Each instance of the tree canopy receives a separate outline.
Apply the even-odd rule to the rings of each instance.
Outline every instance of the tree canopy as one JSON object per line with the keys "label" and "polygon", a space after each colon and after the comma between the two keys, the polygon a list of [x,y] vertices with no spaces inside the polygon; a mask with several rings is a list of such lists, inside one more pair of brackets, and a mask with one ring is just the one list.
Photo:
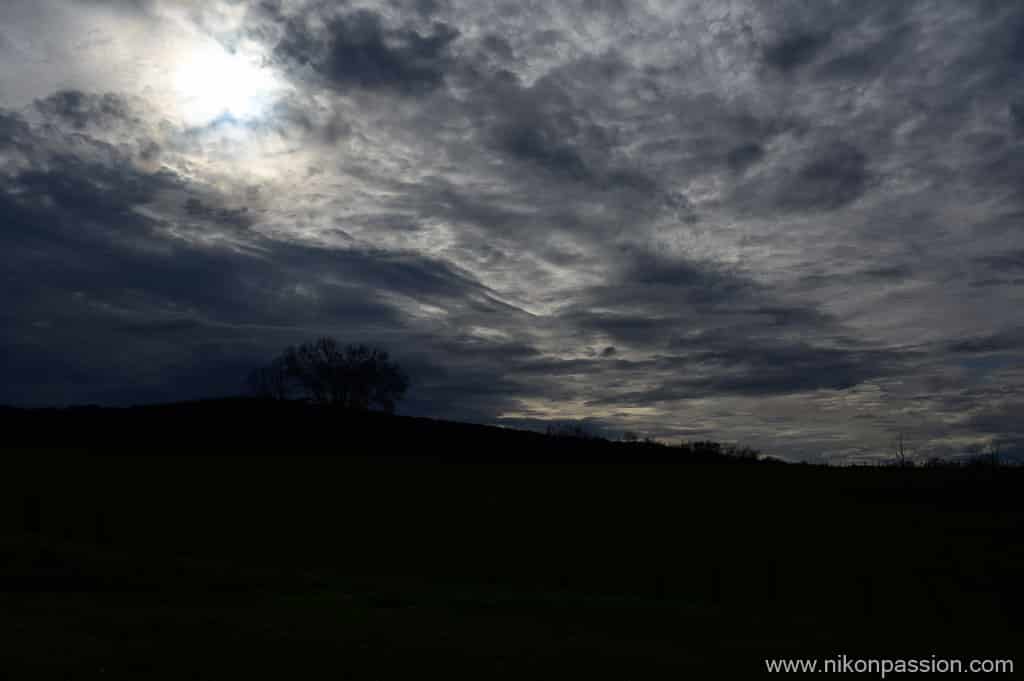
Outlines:
{"label": "tree canopy", "polygon": [[332,405],[356,409],[380,409],[391,413],[408,390],[409,380],[400,367],[390,359],[386,351],[364,345],[341,346],[334,338],[322,337],[316,340],[289,347],[267,365],[254,370],[249,377],[250,389],[260,397],[275,399],[305,399],[317,404]]}

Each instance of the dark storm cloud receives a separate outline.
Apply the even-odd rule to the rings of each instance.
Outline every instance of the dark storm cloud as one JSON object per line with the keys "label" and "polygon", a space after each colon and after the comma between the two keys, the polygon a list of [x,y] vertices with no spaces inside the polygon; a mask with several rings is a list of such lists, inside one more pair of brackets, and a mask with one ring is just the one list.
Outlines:
{"label": "dark storm cloud", "polygon": [[447,4],[441,0],[414,0],[414,7],[421,17],[430,17],[437,13]]}
{"label": "dark storm cloud", "polygon": [[473,91],[472,112],[481,139],[500,154],[528,166],[529,170],[547,172],[556,179],[583,183],[604,191],[621,191],[654,194],[660,189],[657,181],[643,170],[620,162],[616,157],[622,141],[617,130],[596,120],[594,113],[578,101],[572,89],[591,78],[596,82],[614,80],[622,76],[628,67],[612,56],[575,65],[579,73],[554,74],[525,86],[516,75],[503,69],[491,74],[465,68],[461,76]]}
{"label": "dark storm cloud", "polygon": [[768,46],[763,53],[766,64],[783,71],[789,71],[812,61],[829,43],[831,39],[831,34],[827,32],[821,33],[803,33],[787,37],[776,43]]}
{"label": "dark storm cloud", "polygon": [[[642,4],[597,0],[527,5],[453,0],[182,2],[53,3],[14,2],[0,10],[0,231],[6,401],[137,400],[234,391],[244,370],[286,345],[321,333],[385,344],[417,376],[407,409],[417,414],[536,426],[559,420],[676,439],[690,433],[752,441],[770,452],[782,429],[793,457],[849,456],[864,441],[885,441],[894,429],[915,433],[925,450],[949,454],[1014,430],[1006,404],[1021,384],[1020,299],[1024,165],[1022,9],[1013,3],[821,2]],[[174,68],[202,37],[265,66],[281,88],[253,108],[185,126]]]}
{"label": "dark storm cloud", "polygon": [[830,328],[833,321],[826,315],[806,306],[791,305],[774,298],[771,292],[742,274],[712,263],[702,263],[640,251],[628,251],[622,254],[623,262],[617,277],[605,285],[592,287],[583,299],[586,303],[567,312],[579,326],[599,330],[620,341],[636,345],[678,345],[677,335],[689,332],[693,327],[724,326],[734,338],[753,340],[766,333],[770,335],[788,332],[819,333]]}
{"label": "dark storm cloud", "polygon": [[[642,384],[642,389],[610,390],[585,395],[593,407],[664,403],[728,396],[756,398],[775,397],[819,391],[843,391],[880,377],[903,373],[912,363],[913,356],[904,352],[872,347],[846,335],[839,321],[827,313],[780,299],[776,293],[740,273],[713,264],[674,259],[646,252],[628,252],[617,279],[589,291],[582,306],[565,310],[562,317],[574,327],[598,332],[615,341],[617,362],[608,367],[594,362],[572,367],[547,366],[546,371],[617,376],[619,385]],[[637,351],[656,353],[649,359],[635,359]]]}
{"label": "dark storm cloud", "polygon": [[871,181],[867,155],[855,146],[843,141],[821,143],[808,151],[798,163],[777,169],[771,176],[749,179],[739,186],[734,197],[738,204],[759,212],[772,209],[786,213],[799,213],[817,211],[834,211],[860,198],[870,189]]}
{"label": "dark storm cloud", "polygon": [[764,151],[760,144],[753,143],[745,143],[730,150],[727,155],[727,163],[733,170],[740,171],[744,170],[749,166],[755,163],[763,157]]}
{"label": "dark storm cloud", "polygon": [[971,355],[1024,349],[1024,328],[1012,328],[998,333],[959,340],[949,344],[948,349],[950,353]]}
{"label": "dark storm cloud", "polygon": [[984,256],[978,258],[978,262],[987,266],[994,270],[1004,272],[1013,272],[1019,270],[1024,270],[1024,249],[1009,252]]}
{"label": "dark storm cloud", "polygon": [[819,347],[800,342],[766,344],[762,342],[744,343],[732,339],[731,344],[727,341],[692,354],[689,359],[721,367],[724,371],[712,377],[695,380],[686,384],[686,388],[699,394],[735,393],[752,396],[804,392],[818,390],[845,390],[887,373],[894,368],[894,354],[845,348]]}
{"label": "dark storm cloud", "polygon": [[[783,395],[821,390],[844,390],[878,377],[900,372],[908,358],[903,353],[867,348],[852,339],[834,336],[829,345],[817,345],[786,337],[796,333],[803,335],[829,327],[829,320],[813,315],[794,315],[789,318],[784,315],[745,318],[739,315],[733,324],[708,331],[687,332],[687,325],[677,327],[680,335],[661,345],[664,353],[643,368],[645,375],[657,386],[641,391],[593,398],[593,404],[622,404],[695,399],[725,395],[760,396]],[[672,327],[672,319],[656,319],[656,324],[644,324],[638,317],[631,326],[608,324],[609,320],[601,320],[603,330],[635,346]],[[703,325],[699,317],[693,325]]]}
{"label": "dark storm cloud", "polygon": [[248,214],[248,209],[244,207],[235,209],[211,206],[204,203],[199,199],[193,197],[186,200],[185,211],[188,216],[205,222],[224,226],[228,226],[238,229],[244,229],[252,225],[252,219]]}
{"label": "dark storm cloud", "polygon": [[1019,134],[1024,133],[1024,100],[1012,102],[1009,106],[1009,111],[1017,133]]}
{"label": "dark storm cloud", "polygon": [[453,413],[471,421],[492,422],[496,415],[517,408],[519,397],[533,393],[534,388],[518,376],[518,369],[537,353],[528,348],[513,346],[487,347],[472,343],[441,343],[432,347],[429,354],[417,352],[414,348],[403,349],[403,365],[418,388],[410,394],[406,408],[413,412],[437,418],[449,419]]}
{"label": "dark storm cloud", "polygon": [[380,15],[368,10],[359,10],[328,18],[324,26],[313,26],[308,16],[302,15],[289,18],[285,34],[274,51],[286,63],[309,67],[335,88],[391,89],[409,95],[433,90],[442,84],[450,63],[448,47],[459,35],[458,31],[443,23],[435,22],[425,34],[413,28],[386,28]]}
{"label": "dark storm cloud", "polygon": [[867,158],[863,152],[849,144],[835,143],[817,151],[807,164],[801,167],[795,178],[783,189],[780,199],[782,208],[796,210],[817,209],[834,210],[860,197],[866,189],[869,178],[866,168]]}
{"label": "dark storm cloud", "polygon": [[1014,2],[1004,5],[992,5],[981,12],[979,19],[985,23],[986,29],[983,40],[968,45],[960,54],[954,65],[958,70],[974,73],[978,78],[980,86],[987,88],[1006,88],[1019,89],[1019,85],[1016,81],[1019,70],[1024,64],[1024,48],[1021,43],[1024,38],[1024,10]]}
{"label": "dark storm cloud", "polygon": [[563,174],[574,179],[585,179],[589,174],[584,162],[573,146],[562,142],[566,133],[558,130],[557,125],[540,126],[528,123],[510,125],[499,133],[498,140],[499,148],[512,156],[538,165],[559,174]]}
{"label": "dark storm cloud", "polygon": [[77,90],[64,90],[42,100],[37,101],[36,105],[43,114],[68,123],[76,129],[80,130],[89,126],[108,127],[122,123],[132,115],[123,98],[112,93],[98,94],[85,93]]}
{"label": "dark storm cloud", "polygon": [[11,112],[6,112],[0,109],[0,145],[4,148],[25,148],[29,141],[30,137],[30,129],[27,123],[19,116]]}
{"label": "dark storm cloud", "polygon": [[709,306],[733,304],[750,295],[751,285],[746,279],[712,263],[702,264],[684,259],[668,258],[658,254],[643,251],[635,252],[627,251],[624,256],[628,263],[621,284],[623,292],[629,292],[630,287],[636,286],[643,291],[631,292],[639,299],[660,290],[666,293],[671,292],[674,298],[684,300],[694,305]]}
{"label": "dark storm cloud", "polygon": [[968,424],[973,427],[981,430],[1005,433],[1008,439],[1015,440],[1019,446],[1024,437],[1024,428],[1019,414],[1024,413],[1024,402],[1017,399],[995,407],[984,406],[976,411],[970,418]]}
{"label": "dark storm cloud", "polygon": [[[1,269],[5,280],[13,282],[2,294],[7,369],[2,400],[23,403],[72,400],[131,401],[237,393],[246,370],[283,346],[315,334],[333,332],[342,337],[358,329],[360,336],[404,342],[418,333],[384,292],[454,308],[465,304],[472,314],[485,317],[497,310],[507,317],[509,310],[491,299],[486,288],[448,265],[419,255],[367,250],[340,251],[253,238],[242,253],[213,248],[179,238],[178,221],[201,222],[205,231],[229,233],[250,223],[244,212],[213,204],[215,197],[185,199],[180,213],[152,218],[144,210],[158,195],[195,193],[188,180],[167,172],[145,172],[122,159],[101,154],[83,156],[55,155],[36,167],[30,164],[10,174],[0,193],[0,211],[6,217],[0,239],[7,257]],[[44,145],[20,116],[4,111],[5,126],[35,147]]]}
{"label": "dark storm cloud", "polygon": [[645,404],[726,396],[754,397],[761,398],[819,391],[843,391],[889,373],[901,365],[897,354],[849,348],[819,347],[799,342],[785,343],[769,340],[749,340],[742,337],[714,334],[673,343],[673,349],[684,354],[666,355],[635,369],[642,369],[653,386],[641,390],[596,396],[588,402],[593,405],[614,405]]}

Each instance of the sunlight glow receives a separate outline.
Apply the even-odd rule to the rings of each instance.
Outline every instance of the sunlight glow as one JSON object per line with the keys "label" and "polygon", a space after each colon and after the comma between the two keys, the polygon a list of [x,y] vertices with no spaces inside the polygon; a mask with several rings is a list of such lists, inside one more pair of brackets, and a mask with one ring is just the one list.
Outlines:
{"label": "sunlight glow", "polygon": [[174,85],[178,95],[182,115],[187,124],[195,126],[208,123],[222,116],[230,116],[237,120],[248,120],[260,116],[280,87],[271,70],[244,56],[231,54],[218,45],[211,44],[194,50],[182,58],[174,73]]}

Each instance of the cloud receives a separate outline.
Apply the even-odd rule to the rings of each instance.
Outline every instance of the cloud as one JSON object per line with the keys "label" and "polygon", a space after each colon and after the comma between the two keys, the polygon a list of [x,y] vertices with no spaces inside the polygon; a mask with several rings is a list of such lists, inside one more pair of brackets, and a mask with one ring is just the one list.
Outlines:
{"label": "cloud", "polygon": [[203,222],[232,227],[238,229],[243,229],[252,225],[252,220],[248,214],[248,209],[244,207],[235,209],[225,208],[215,208],[204,203],[199,199],[192,197],[185,202],[185,211],[186,215]]}
{"label": "cloud", "polygon": [[1008,252],[989,255],[979,257],[977,261],[996,271],[1007,272],[1024,269],[1024,249]]}
{"label": "cloud", "polygon": [[[1024,139],[1021,135],[1021,8],[923,2],[642,4],[586,0],[540,6],[458,0],[151,2],[12,3],[0,32],[0,243],[5,401],[56,402],[168,399],[234,392],[249,365],[321,332],[385,345],[416,374],[409,412],[542,428],[547,421],[593,423],[610,433],[628,429],[657,437],[719,437],[797,458],[864,458],[866,443],[887,443],[894,428],[914,435],[922,450],[948,455],[1013,429],[1001,408],[1020,385],[1019,300]],[[186,125],[173,73],[212,46],[256,66],[279,86],[257,114]]]}
{"label": "cloud", "polygon": [[860,197],[865,191],[869,180],[866,155],[850,144],[836,143],[816,151],[813,157],[807,161],[782,189],[779,198],[780,205],[783,209],[794,210],[823,209],[834,210]]}
{"label": "cloud", "polygon": [[[84,154],[55,156],[13,172],[0,196],[0,205],[8,219],[0,240],[9,256],[3,274],[23,284],[8,288],[3,298],[4,315],[11,331],[7,355],[12,366],[1,400],[26,403],[73,400],[122,402],[236,393],[246,370],[285,344],[328,331],[344,336],[353,329],[387,342],[404,344],[418,333],[403,307],[421,301],[455,308],[474,298],[475,314],[486,315],[492,304],[485,288],[445,264],[418,255],[360,250],[343,251],[278,242],[250,234],[240,250],[229,250],[190,239],[196,233],[229,233],[252,224],[244,209],[229,209],[222,204],[229,199],[170,172],[145,172],[116,155]],[[35,130],[13,113],[3,117],[32,146],[42,146]],[[182,196],[169,210],[159,202],[167,193]]]}
{"label": "cloud", "polygon": [[831,35],[827,32],[820,33],[803,33],[787,37],[767,47],[764,52],[764,59],[767,64],[782,71],[789,71],[810,62],[819,53],[830,43]]}
{"label": "cloud", "polygon": [[761,145],[754,143],[746,143],[735,147],[728,152],[727,157],[727,163],[733,170],[742,171],[762,158],[764,154],[764,150]]}
{"label": "cloud", "polygon": [[853,81],[870,79],[878,77],[893,63],[906,57],[907,48],[912,45],[913,33],[907,24],[901,21],[895,21],[888,25],[877,34],[869,34],[869,38],[858,41],[821,64],[818,75],[828,78],[848,79]]}
{"label": "cloud", "polygon": [[36,102],[36,107],[46,116],[68,124],[77,131],[89,127],[109,128],[131,119],[131,113],[124,99],[112,93],[106,93],[101,95],[86,93],[76,90],[64,90]]}
{"label": "cloud", "polygon": [[449,65],[448,47],[459,35],[458,31],[441,22],[434,22],[428,32],[422,33],[413,28],[387,28],[380,15],[368,10],[357,10],[349,13],[323,18],[323,26],[312,26],[310,17],[303,15],[289,17],[285,34],[275,49],[276,56],[287,64],[308,67],[334,88],[390,89],[408,95],[426,92],[438,88],[442,83]]}
{"label": "cloud", "polygon": [[859,199],[870,189],[872,181],[867,155],[855,146],[844,141],[830,141],[816,144],[801,153],[793,160],[763,166],[758,175],[744,179],[736,188],[733,198],[737,204],[759,213],[771,210],[783,214],[835,211]]}
{"label": "cloud", "polygon": [[1017,133],[1019,134],[1024,132],[1024,101],[1020,101],[1016,102],[1012,102],[1009,106],[1009,112]]}
{"label": "cloud", "polygon": [[948,351],[955,354],[980,354],[1005,351],[1018,350],[1024,347],[1024,328],[1015,328],[977,337],[960,339],[949,344]]}

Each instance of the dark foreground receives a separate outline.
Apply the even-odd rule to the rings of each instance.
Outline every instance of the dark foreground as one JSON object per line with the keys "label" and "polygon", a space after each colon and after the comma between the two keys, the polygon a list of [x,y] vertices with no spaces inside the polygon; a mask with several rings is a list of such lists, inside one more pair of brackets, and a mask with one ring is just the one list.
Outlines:
{"label": "dark foreground", "polygon": [[[100,433],[77,434],[92,450],[49,452],[12,447],[3,462],[0,533],[0,667],[11,678],[135,679],[444,678],[745,678],[765,676],[766,657],[1014,658],[1021,647],[1024,483],[1019,469],[840,469],[685,459],[629,466],[629,455],[658,459],[640,447],[589,445],[597,465],[583,463],[588,445],[482,430],[475,435],[441,424],[431,437],[396,419],[366,430],[349,422],[332,441],[315,429],[259,438],[201,434],[187,418],[146,424],[148,439],[136,423],[105,421]],[[37,444],[67,442],[66,424],[40,417],[32,424]],[[474,464],[448,462],[511,460],[518,448],[526,464]]]}

